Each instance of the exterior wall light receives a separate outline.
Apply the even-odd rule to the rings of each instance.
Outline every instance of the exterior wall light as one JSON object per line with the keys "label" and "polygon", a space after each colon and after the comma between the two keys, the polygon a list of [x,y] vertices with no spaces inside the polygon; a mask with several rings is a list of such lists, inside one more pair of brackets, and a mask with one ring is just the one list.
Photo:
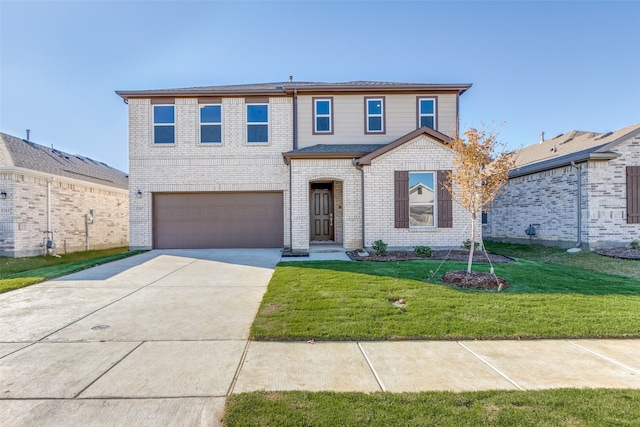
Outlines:
{"label": "exterior wall light", "polygon": [[140,191],[142,190],[138,190],[136,194],[137,199],[138,198],[142,198],[143,196],[142,192]]}
{"label": "exterior wall light", "polygon": [[4,190],[0,192],[0,198],[1,200],[5,200],[7,198],[7,194]]}

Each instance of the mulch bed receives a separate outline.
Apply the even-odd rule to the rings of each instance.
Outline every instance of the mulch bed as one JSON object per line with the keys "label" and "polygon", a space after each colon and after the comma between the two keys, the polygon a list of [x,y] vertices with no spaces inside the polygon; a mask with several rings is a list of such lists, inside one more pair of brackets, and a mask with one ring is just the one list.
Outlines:
{"label": "mulch bed", "polygon": [[630,248],[620,247],[621,248],[599,249],[593,251],[593,252],[600,255],[617,258],[637,260],[640,260],[640,249],[634,249]]}
{"label": "mulch bed", "polygon": [[[437,260],[460,261],[467,261],[469,255],[468,251],[460,250],[434,250],[430,257],[421,256],[412,251],[389,251],[384,255],[379,255],[369,252],[367,257],[360,255],[360,251],[350,251],[346,254],[352,259],[358,261],[376,261],[381,262],[396,261],[419,260]],[[486,254],[482,251],[475,251],[473,258],[473,262],[488,262],[487,255],[492,263],[503,263],[514,262],[513,259],[505,256],[491,253]]]}
{"label": "mulch bed", "polygon": [[462,289],[485,290],[498,290],[501,282],[503,286],[502,289],[506,288],[508,285],[505,280],[490,273],[478,272],[470,272],[460,271],[451,271],[444,274],[441,279],[445,283]]}

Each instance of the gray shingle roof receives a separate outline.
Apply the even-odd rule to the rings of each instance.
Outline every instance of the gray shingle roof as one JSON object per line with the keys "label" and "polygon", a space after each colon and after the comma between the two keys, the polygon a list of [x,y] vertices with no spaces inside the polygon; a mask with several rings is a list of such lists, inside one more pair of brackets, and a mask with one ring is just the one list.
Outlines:
{"label": "gray shingle roof", "polygon": [[10,157],[10,164],[2,164],[1,166],[9,167],[13,166],[51,174],[124,189],[128,189],[128,175],[124,172],[111,167],[104,163],[83,156],[70,154],[15,137],[4,133],[0,133],[0,139]]}
{"label": "gray shingle roof", "polygon": [[303,153],[370,153],[384,146],[385,144],[320,144],[290,151],[286,154]]}
{"label": "gray shingle roof", "polygon": [[517,152],[516,163],[516,168],[510,173],[510,177],[521,176],[568,165],[572,162],[581,162],[591,159],[599,159],[604,160],[616,158],[618,154],[613,151],[618,144],[640,133],[640,123],[607,133],[598,133],[574,130],[524,148]]}
{"label": "gray shingle roof", "polygon": [[334,91],[347,92],[403,91],[407,90],[420,92],[431,91],[456,91],[461,94],[471,87],[471,84],[436,84],[369,81],[355,81],[330,83],[326,82],[311,82],[297,81],[295,82],[283,82],[261,83],[194,87],[150,90],[115,91],[125,100],[131,97],[144,97],[213,95],[220,96],[260,94],[258,95],[290,95],[295,88],[300,92],[330,92]]}

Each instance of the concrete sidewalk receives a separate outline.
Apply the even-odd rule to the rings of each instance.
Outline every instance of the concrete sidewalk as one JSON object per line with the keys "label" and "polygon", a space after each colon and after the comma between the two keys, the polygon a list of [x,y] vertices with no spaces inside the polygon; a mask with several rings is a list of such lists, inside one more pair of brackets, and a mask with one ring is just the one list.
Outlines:
{"label": "concrete sidewalk", "polygon": [[[439,390],[536,389],[570,387],[640,388],[640,340],[444,341],[330,342],[248,342],[249,330],[274,269],[281,258],[278,250],[186,250],[182,251],[153,251],[55,280],[0,295],[0,418],[2,426],[72,426],[219,425],[226,397],[230,394],[258,390],[283,390],[388,392]],[[347,256],[311,253],[312,260]]]}

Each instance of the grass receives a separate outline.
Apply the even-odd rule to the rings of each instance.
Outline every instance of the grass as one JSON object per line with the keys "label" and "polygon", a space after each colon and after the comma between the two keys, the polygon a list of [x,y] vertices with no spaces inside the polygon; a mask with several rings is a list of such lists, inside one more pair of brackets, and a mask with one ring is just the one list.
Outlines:
{"label": "grass", "polygon": [[57,277],[83,270],[101,264],[110,262],[137,254],[144,251],[129,251],[126,247],[78,252],[62,255],[58,258],[53,256],[42,256],[19,258],[0,258],[0,293],[6,292]]}
{"label": "grass", "polygon": [[488,250],[492,252],[508,256],[513,258],[561,265],[614,274],[634,278],[640,280],[640,261],[636,260],[620,259],[600,255],[587,251],[583,251],[573,254],[567,253],[567,251],[562,249],[542,246],[538,245],[529,245],[509,244],[487,241],[485,244]]}
{"label": "grass", "polygon": [[[503,293],[466,291],[444,285],[438,279],[445,271],[465,269],[465,263],[433,261],[412,261],[383,263],[369,262],[298,262],[280,263],[276,269],[251,330],[251,338],[255,340],[364,340],[413,339],[506,339],[640,337],[640,280],[567,265],[574,261],[553,253],[543,254],[544,250],[538,250],[532,260],[519,258],[518,262],[496,265],[496,273],[511,284]],[[398,297],[407,300],[407,307],[396,307],[390,302]],[[488,271],[487,264],[474,264],[474,269]],[[604,265],[608,259],[588,262],[592,266]],[[437,271],[435,278],[431,278],[430,271]],[[551,257],[562,264],[545,259]]]}
{"label": "grass", "polygon": [[226,427],[257,426],[344,426],[494,426],[637,426],[640,418],[640,390],[584,389],[557,389],[537,391],[491,391],[455,393],[451,392],[393,393],[382,393],[288,392],[258,392],[232,395],[227,399],[224,423]]}

